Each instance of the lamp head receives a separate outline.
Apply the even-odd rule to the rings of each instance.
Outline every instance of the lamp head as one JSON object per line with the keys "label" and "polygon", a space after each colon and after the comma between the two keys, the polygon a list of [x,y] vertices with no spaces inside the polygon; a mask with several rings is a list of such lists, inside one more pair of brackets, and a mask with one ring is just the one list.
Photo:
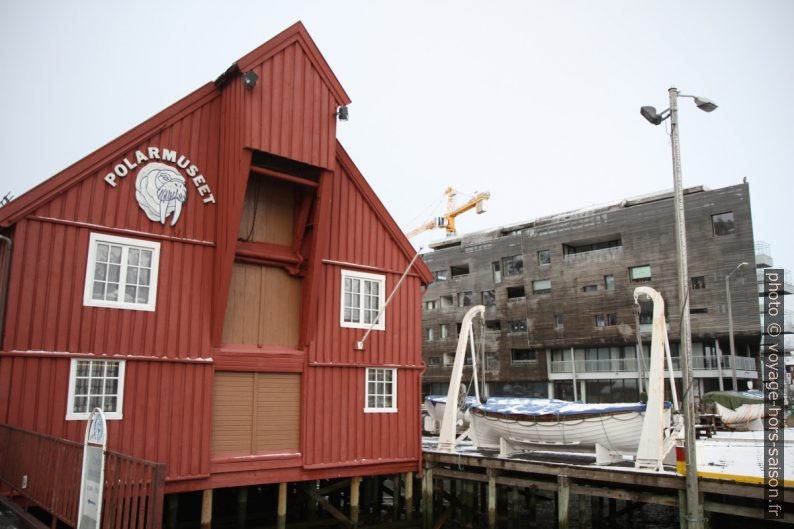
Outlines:
{"label": "lamp head", "polygon": [[250,70],[243,75],[243,81],[246,88],[250,90],[254,88],[258,80],[259,76],[252,70]]}
{"label": "lamp head", "polygon": [[737,269],[740,269],[745,267],[749,265],[749,263],[747,262],[741,262],[737,267]]}
{"label": "lamp head", "polygon": [[346,106],[342,106],[338,107],[338,111],[335,113],[340,121],[347,121],[349,118],[349,114],[348,107]]}
{"label": "lamp head", "polygon": [[706,112],[711,112],[718,107],[714,102],[706,98],[698,97],[694,97],[694,101],[697,107]]}
{"label": "lamp head", "polygon": [[641,114],[646,120],[655,125],[661,124],[664,118],[656,111],[655,107],[651,106],[641,106]]}

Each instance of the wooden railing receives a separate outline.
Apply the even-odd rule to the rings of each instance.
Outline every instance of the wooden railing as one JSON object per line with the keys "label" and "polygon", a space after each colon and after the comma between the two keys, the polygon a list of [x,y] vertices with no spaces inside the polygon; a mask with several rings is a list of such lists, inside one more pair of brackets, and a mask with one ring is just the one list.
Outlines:
{"label": "wooden railing", "polygon": [[[22,496],[49,513],[55,518],[72,527],[77,525],[80,479],[82,467],[83,446],[79,443],[7,425],[0,423],[0,481],[12,488],[15,494]],[[105,451],[105,487],[103,497],[102,529],[161,529],[165,465],[132,457],[111,451]]]}

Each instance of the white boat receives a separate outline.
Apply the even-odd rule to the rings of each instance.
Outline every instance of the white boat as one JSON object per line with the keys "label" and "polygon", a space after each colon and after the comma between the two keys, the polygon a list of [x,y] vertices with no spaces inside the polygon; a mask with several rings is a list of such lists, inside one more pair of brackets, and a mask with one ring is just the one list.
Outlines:
{"label": "white boat", "polygon": [[[428,415],[429,420],[425,425],[425,430],[432,433],[437,434],[440,429],[440,425],[443,418],[446,407],[447,395],[427,395],[424,400],[424,408]],[[473,406],[479,403],[477,396],[467,396],[462,408],[463,413],[458,415],[457,426],[458,432],[462,432],[469,428],[470,424],[468,416],[465,412]],[[511,402],[518,399],[500,397],[493,397],[489,399],[489,403],[503,402]]]}
{"label": "white boat", "polygon": [[486,404],[475,404],[469,408],[471,427],[470,435],[475,445],[484,448],[504,449],[505,443],[517,447],[541,449],[594,449],[598,445],[610,452],[623,455],[636,455],[645,416],[646,403],[585,404],[553,399],[526,398],[521,399],[509,399],[514,402],[493,402],[490,398]]}
{"label": "white boat", "polygon": [[763,430],[762,419],[764,415],[764,393],[760,390],[748,390],[746,391],[716,391],[706,393],[701,400],[706,403],[714,403],[717,411],[724,425],[730,428],[742,431],[748,430],[753,431]]}

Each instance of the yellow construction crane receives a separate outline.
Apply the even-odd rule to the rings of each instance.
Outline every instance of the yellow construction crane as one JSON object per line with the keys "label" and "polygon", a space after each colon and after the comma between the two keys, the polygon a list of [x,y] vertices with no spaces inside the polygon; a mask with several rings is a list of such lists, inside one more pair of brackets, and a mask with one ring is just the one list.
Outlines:
{"label": "yellow construction crane", "polygon": [[484,201],[490,198],[490,192],[483,192],[477,193],[465,204],[456,208],[454,198],[459,192],[449,186],[444,192],[447,198],[447,210],[444,215],[435,218],[407,233],[406,236],[410,238],[429,230],[440,228],[445,228],[447,236],[452,236],[456,234],[455,218],[459,215],[474,208],[477,214],[485,213]]}

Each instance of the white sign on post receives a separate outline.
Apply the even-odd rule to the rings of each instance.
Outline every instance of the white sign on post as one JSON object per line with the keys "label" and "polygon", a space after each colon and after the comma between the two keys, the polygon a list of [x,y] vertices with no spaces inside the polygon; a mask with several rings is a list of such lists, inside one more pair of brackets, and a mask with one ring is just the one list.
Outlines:
{"label": "white sign on post", "polygon": [[100,528],[104,475],[104,453],[107,441],[106,424],[103,412],[100,408],[95,408],[87,422],[86,428],[84,450],[77,529],[96,529]]}

